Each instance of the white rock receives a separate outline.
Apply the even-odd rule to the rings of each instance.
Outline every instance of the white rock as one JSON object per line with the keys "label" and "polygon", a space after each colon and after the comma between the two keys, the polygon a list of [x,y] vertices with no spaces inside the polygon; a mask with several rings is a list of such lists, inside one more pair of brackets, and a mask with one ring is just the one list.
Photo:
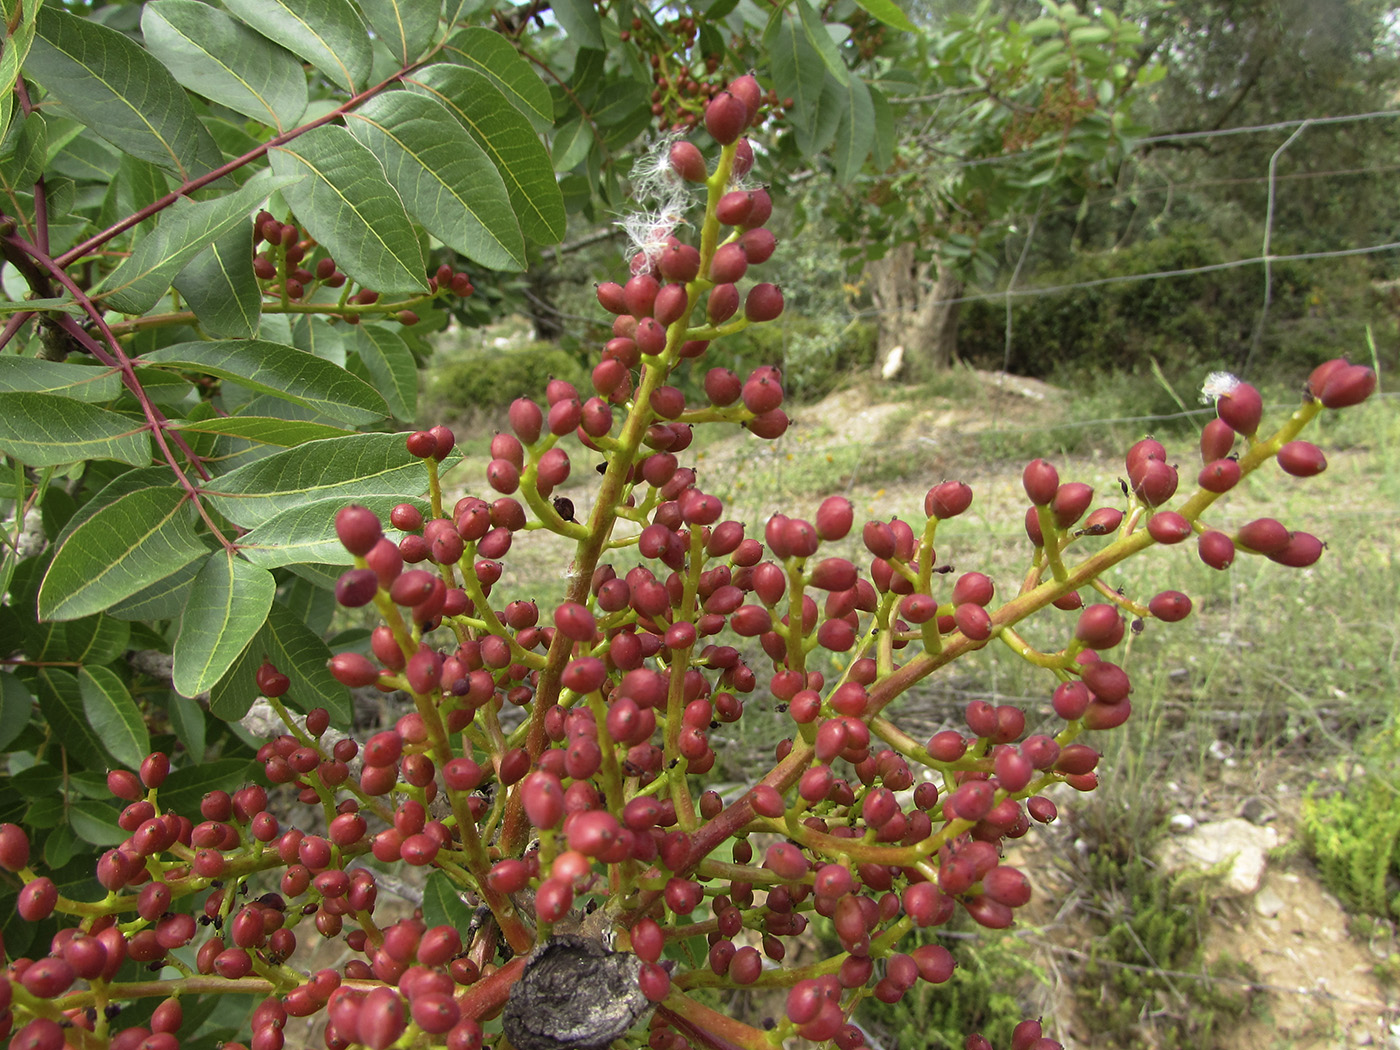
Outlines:
{"label": "white rock", "polygon": [[1266,852],[1277,845],[1278,837],[1274,828],[1256,826],[1241,818],[1230,818],[1222,821],[1201,824],[1187,834],[1166,840],[1159,852],[1158,860],[1169,872],[1177,872],[1189,867],[1206,870],[1228,863],[1220,887],[1228,896],[1250,896],[1259,890],[1266,865]]}
{"label": "white rock", "polygon": [[1256,913],[1265,918],[1276,918],[1285,906],[1284,900],[1271,887],[1265,886],[1259,890],[1254,899],[1254,909]]}
{"label": "white rock", "polygon": [[1173,815],[1170,819],[1169,824],[1170,830],[1176,834],[1184,834],[1192,830],[1196,827],[1196,821],[1190,814],[1184,813],[1179,813]]}

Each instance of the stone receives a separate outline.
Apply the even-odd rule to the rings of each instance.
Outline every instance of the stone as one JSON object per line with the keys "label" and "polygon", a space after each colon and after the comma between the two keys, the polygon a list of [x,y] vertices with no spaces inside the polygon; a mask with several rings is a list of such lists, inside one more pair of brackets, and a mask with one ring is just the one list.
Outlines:
{"label": "stone", "polygon": [[1221,882],[1221,890],[1229,896],[1250,896],[1259,890],[1265,869],[1267,851],[1278,845],[1278,836],[1273,827],[1258,827],[1241,818],[1230,818],[1222,821],[1203,823],[1186,834],[1166,840],[1159,852],[1158,860],[1168,872],[1178,872],[1188,868],[1207,870],[1226,865]]}

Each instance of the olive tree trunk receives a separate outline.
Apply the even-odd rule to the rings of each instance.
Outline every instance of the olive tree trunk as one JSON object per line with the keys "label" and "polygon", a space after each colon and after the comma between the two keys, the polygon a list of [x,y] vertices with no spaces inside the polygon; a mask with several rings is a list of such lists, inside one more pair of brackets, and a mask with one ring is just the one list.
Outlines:
{"label": "olive tree trunk", "polygon": [[896,246],[882,258],[868,263],[866,269],[874,305],[878,312],[877,367],[886,380],[896,378],[917,379],[949,367],[956,356],[956,341],[960,304],[954,301],[963,293],[963,282],[949,270],[930,261],[916,259],[914,244],[906,242]]}

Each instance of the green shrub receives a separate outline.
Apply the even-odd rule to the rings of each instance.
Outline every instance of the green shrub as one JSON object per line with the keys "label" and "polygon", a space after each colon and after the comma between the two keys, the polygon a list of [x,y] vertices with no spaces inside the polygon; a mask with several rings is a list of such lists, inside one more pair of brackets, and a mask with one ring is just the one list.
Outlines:
{"label": "green shrub", "polygon": [[1302,808],[1302,827],[1305,844],[1317,865],[1325,886],[1351,910],[1389,919],[1400,917],[1400,807],[1397,803],[1396,760],[1400,755],[1400,727],[1391,726],[1372,737],[1362,748],[1360,772],[1345,777],[1341,789],[1325,795],[1316,780],[1309,786]]}
{"label": "green shrub", "polygon": [[[1362,345],[1365,326],[1381,316],[1364,259],[1274,264],[1272,302],[1261,346],[1251,359],[1250,350],[1262,300],[1263,278],[1260,266],[1246,266],[1181,276],[1100,285],[1018,299],[1013,306],[1014,337],[1009,369],[1020,374],[1047,376],[1066,366],[1146,372],[1155,357],[1171,376],[1179,370],[1212,367],[1256,371],[1268,362],[1271,372],[1302,372],[1335,355],[1339,347]],[[1113,252],[1083,256],[1065,270],[1041,273],[1022,282],[1026,286],[1070,285],[1128,274],[1153,273],[1205,266],[1256,255],[1257,245],[1224,243],[1204,227],[1190,227]],[[968,302],[959,329],[959,354],[980,367],[1001,368],[1004,360],[1005,304],[999,299]]]}
{"label": "green shrub", "polygon": [[469,352],[443,356],[434,362],[431,394],[434,400],[448,411],[464,415],[491,414],[505,410],[514,399],[521,396],[538,396],[543,376],[551,376],[573,382],[586,397],[591,395],[588,369],[581,359],[568,351],[549,343],[531,343],[518,349]]}

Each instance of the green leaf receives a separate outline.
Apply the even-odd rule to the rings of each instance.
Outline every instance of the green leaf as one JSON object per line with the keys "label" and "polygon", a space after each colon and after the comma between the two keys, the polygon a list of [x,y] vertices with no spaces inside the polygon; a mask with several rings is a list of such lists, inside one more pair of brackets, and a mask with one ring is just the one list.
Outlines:
{"label": "green leaf", "polygon": [[192,761],[198,764],[203,762],[207,751],[205,714],[197,701],[172,691],[168,696],[166,706],[170,719],[172,729]]}
{"label": "green leaf", "polygon": [[554,14],[569,40],[580,47],[593,48],[602,50],[606,47],[602,33],[601,21],[593,0],[554,0],[551,6]]}
{"label": "green leaf", "polygon": [[262,295],[252,268],[253,250],[249,230],[235,224],[184,267],[173,279],[173,286],[196,316],[203,330],[212,336],[226,338],[248,338],[257,334],[261,315]]}
{"label": "green leaf", "polygon": [[80,840],[96,846],[115,846],[124,841],[130,834],[118,825],[119,810],[114,805],[94,800],[79,800],[68,805],[67,817],[70,827]]}
{"label": "green leaf", "polygon": [[226,551],[220,549],[210,556],[198,575],[181,619],[181,629],[174,646],[173,685],[178,692],[190,698],[204,692],[222,677],[264,623],[276,589],[272,574]]}
{"label": "green leaf", "polygon": [[150,440],[141,423],[128,417],[60,395],[44,393],[12,392],[0,394],[0,449],[31,467],[52,466],[92,459],[110,459],[134,465],[145,465],[151,461]]}
{"label": "green leaf", "polygon": [[916,28],[900,8],[891,0],[856,0],[857,4],[870,15],[881,22],[903,32],[915,32]]}
{"label": "green leaf", "polygon": [[874,117],[874,137],[872,162],[877,171],[886,172],[894,161],[894,122],[893,109],[883,92],[873,86],[868,86]]}
{"label": "green leaf", "polygon": [[405,340],[394,332],[380,325],[366,324],[356,328],[356,350],[374,388],[382,394],[396,418],[410,423],[416,416],[418,373],[416,362]]}
{"label": "green leaf", "polygon": [[253,529],[284,511],[320,499],[355,500],[377,495],[392,496],[424,491],[427,476],[421,461],[408,453],[402,434],[357,434],[353,436],[310,442],[247,465],[206,484],[206,496],[220,512],[237,524]]}
{"label": "green leaf", "polygon": [[561,127],[554,137],[551,149],[552,160],[555,169],[562,172],[570,170],[583,161],[593,146],[594,136],[591,126],[579,117]]}
{"label": "green leaf", "polygon": [[555,243],[563,238],[566,227],[566,212],[549,155],[525,116],[505,103],[505,97],[489,76],[465,65],[437,64],[417,70],[404,80],[409,89],[422,92],[438,99],[464,126],[487,153],[503,180],[515,213],[526,236],[537,243]]}
{"label": "green leaf", "polygon": [[846,101],[849,89],[828,75],[823,81],[823,91],[814,110],[808,114],[811,122],[806,124],[794,122],[794,136],[796,144],[805,157],[813,159],[824,151],[833,143],[844,110],[848,108]]}
{"label": "green leaf", "polygon": [[359,5],[375,34],[403,66],[408,66],[426,50],[437,34],[439,22],[439,5],[418,0],[359,0]]}
{"label": "green leaf", "polygon": [[0,59],[0,137],[7,131],[14,111],[14,90],[22,66],[35,36],[33,13],[36,9],[26,4],[25,21],[10,33],[4,44],[4,52]]}
{"label": "green leaf", "polygon": [[47,145],[47,124],[42,114],[36,110],[24,116],[21,122],[12,125],[4,140],[4,145],[11,150],[9,154],[0,159],[0,183],[6,191],[12,194],[31,191],[33,184],[43,171],[48,156]]}
{"label": "green leaf", "polygon": [[128,649],[131,632],[130,624],[102,613],[65,623],[66,658],[82,664],[93,665],[107,664],[121,656]]}
{"label": "green leaf", "polygon": [[825,63],[807,35],[794,18],[779,16],[771,56],[772,73],[777,93],[781,97],[794,99],[789,112],[795,126],[810,127],[815,115],[827,74]]}
{"label": "green leaf", "polygon": [[40,710],[54,741],[86,768],[103,769],[109,762],[101,738],[87,720],[82,692],[77,677],[70,673],[56,668],[46,667],[40,670],[36,680]]}
{"label": "green leaf", "polygon": [[429,873],[425,883],[422,902],[423,920],[428,926],[449,925],[460,931],[468,930],[474,918],[474,909],[463,901],[456,886],[445,872],[435,868]]}
{"label": "green leaf", "polygon": [[518,271],[524,269],[524,242],[501,175],[474,138],[434,99],[415,92],[395,91],[376,96],[346,116],[350,130],[379,161],[407,210],[439,240],[481,265],[495,270]]}
{"label": "green leaf", "polygon": [[361,284],[388,294],[417,293],[427,290],[424,264],[420,243],[398,195],[386,180],[383,168],[373,154],[343,127],[323,125],[274,150],[269,157],[275,174],[311,176],[281,191],[284,198],[311,235],[333,255],[342,270]]}
{"label": "green leaf", "polygon": [[198,119],[189,98],[168,70],[126,35],[91,20],[74,16],[49,3],[38,14],[38,30],[24,72],[42,83],[52,98],[62,104],[62,113],[75,119],[124,152],[157,165],[186,182],[223,164],[222,154]]}
{"label": "green leaf", "polygon": [[173,427],[184,434],[207,434],[225,436],[286,448],[291,448],[309,441],[345,436],[352,432],[324,424],[297,420],[287,420],[274,417],[244,416],[230,416],[197,421],[178,421]]}
{"label": "green leaf", "polygon": [[[122,386],[120,376],[116,369],[98,365],[86,365],[75,363],[62,363],[33,358],[25,358],[5,355],[0,357],[0,392],[28,391],[63,395],[76,400],[88,402],[104,402],[117,398]],[[14,304],[20,307],[33,306],[32,302]]]}
{"label": "green leaf", "polygon": [[805,0],[796,0],[796,6],[805,35],[821,58],[828,72],[844,87],[849,81],[849,73],[832,37],[818,12]]}
{"label": "green leaf", "polygon": [[88,723],[97,734],[108,754],[121,765],[129,769],[136,769],[151,750],[149,734],[140,712],[121,679],[109,668],[102,666],[82,667],[79,673],[79,684],[83,710]]}
{"label": "green leaf", "polygon": [[548,89],[527,60],[521,57],[512,43],[500,33],[481,27],[466,28],[452,37],[444,47],[443,54],[453,62],[474,69],[492,81],[513,107],[527,117],[537,130],[548,133],[554,126],[553,105]]}
{"label": "green leaf", "polygon": [[95,294],[104,297],[108,307],[130,314],[146,313],[157,303],[186,264],[224,234],[236,227],[247,229],[251,214],[274,191],[288,188],[300,176],[292,175],[273,177],[262,171],[237,191],[201,203],[182,199],[166,211],[155,229],[136,243],[129,257],[98,286]]}
{"label": "green leaf", "polygon": [[859,173],[872,148],[876,129],[874,107],[869,90],[863,80],[858,77],[851,77],[841,100],[844,104],[841,110],[833,147],[833,160],[838,183],[849,184]]}
{"label": "green leaf", "polygon": [[174,572],[149,585],[105,610],[108,616],[128,621],[157,621],[177,618],[182,614],[201,564],[196,558],[182,566]]}
{"label": "green leaf", "polygon": [[346,342],[358,329],[341,324],[336,326],[315,315],[307,314],[299,317],[293,327],[292,342],[297,348],[344,368],[347,362]]}
{"label": "green leaf", "polygon": [[224,6],[235,16],[272,41],[290,50],[314,66],[335,84],[355,93],[366,84],[373,65],[372,45],[364,23],[348,0],[238,0],[225,0]]}
{"label": "green leaf", "polygon": [[[347,503],[343,497],[316,500],[292,506],[255,527],[239,539],[240,552],[253,564],[270,568],[298,563],[348,565],[353,560],[335,534],[334,520],[336,513]],[[409,502],[424,510],[427,504],[415,499],[406,499],[401,494],[359,495],[355,500],[387,520],[390,510],[400,503]]]}
{"label": "green leaf", "polygon": [[275,602],[270,608],[267,624],[258,639],[266,645],[268,659],[292,680],[292,684],[285,700],[303,713],[319,706],[324,707],[332,715],[333,724],[347,726],[351,718],[351,700],[347,689],[335,680],[327,666],[332,654],[328,646],[291,612]]}
{"label": "green leaf", "polygon": [[142,9],[141,26],[146,45],[185,88],[252,119],[285,131],[295,126],[307,107],[306,73],[293,55],[210,5],[192,0],[157,0]]}
{"label": "green leaf", "polygon": [[185,494],[175,486],[141,488],[119,494],[90,515],[67,534],[47,570],[38,594],[38,611],[41,619],[69,620],[100,611],[132,595],[208,552],[194,532]]}
{"label": "green leaf", "polygon": [[12,673],[0,673],[0,752],[5,751],[27,726],[31,716],[34,699],[23,683]]}
{"label": "green leaf", "polygon": [[153,351],[140,359],[144,364],[170,366],[219,376],[352,424],[372,423],[387,415],[387,404],[375,390],[337,365],[290,346],[253,339],[180,343]]}

